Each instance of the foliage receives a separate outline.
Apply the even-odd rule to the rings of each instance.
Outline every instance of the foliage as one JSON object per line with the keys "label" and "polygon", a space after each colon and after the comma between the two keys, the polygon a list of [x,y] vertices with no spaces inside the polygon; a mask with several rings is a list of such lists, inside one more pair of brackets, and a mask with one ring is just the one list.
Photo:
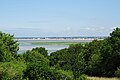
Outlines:
{"label": "foliage", "polygon": [[13,35],[8,34],[0,32],[0,61],[10,61],[12,58],[12,56],[16,55],[17,52],[19,48],[18,45],[19,45],[16,40],[15,42],[14,39]]}
{"label": "foliage", "polygon": [[34,48],[31,50],[39,53],[45,56],[46,58],[48,55],[48,53],[46,49],[42,47],[38,47]]}
{"label": "foliage", "polygon": [[85,68],[84,69],[84,73],[89,75],[93,75],[94,77],[94,73],[97,77],[100,73],[101,74],[99,70],[98,69],[100,66],[99,65],[101,61],[102,57],[101,56],[101,50],[99,49],[102,49],[103,42],[101,41],[95,40],[91,42],[90,43],[85,45],[84,53],[83,54],[84,64],[86,64]]}
{"label": "foliage", "polygon": [[23,73],[23,72],[26,68],[26,65],[22,62],[0,62],[0,79],[3,80],[18,80],[22,79]]}
{"label": "foliage", "polygon": [[55,75],[56,80],[58,79],[59,80],[65,80],[63,79],[68,80],[73,80],[73,73],[70,71],[58,70],[56,70],[56,74],[58,75]]}
{"label": "foliage", "polygon": [[110,37],[107,38],[101,41],[97,41],[95,40],[89,43],[86,47],[85,53],[84,54],[84,58],[86,63],[85,64],[87,65],[85,69],[85,74],[92,76],[105,76],[110,77],[115,76],[114,73],[116,70],[118,66],[119,68],[120,64],[119,65],[120,61],[120,36],[119,38],[120,34],[120,29],[118,28],[116,28],[111,34],[110,32]]}
{"label": "foliage", "polygon": [[87,80],[87,75],[83,74],[77,79],[80,80]]}
{"label": "foliage", "polygon": [[38,79],[44,80],[50,78],[48,77],[49,75],[48,74],[49,70],[47,65],[46,64],[42,62],[43,63],[37,62],[31,62],[33,63],[29,63],[27,66],[27,68],[24,74],[24,77],[28,78],[30,80],[40,80]]}
{"label": "foliage", "polygon": [[118,68],[115,72],[116,77],[119,77],[120,79],[120,69]]}
{"label": "foliage", "polygon": [[25,76],[26,77],[30,80],[64,80],[64,79],[68,80],[72,80],[73,79],[70,73],[60,70],[57,70],[53,68],[51,68],[45,64],[43,63],[36,63],[38,62],[29,64],[27,68],[25,74],[24,72]]}
{"label": "foliage", "polygon": [[23,54],[27,63],[27,68],[25,72],[24,73],[24,79],[35,80],[59,80],[67,78],[65,79],[69,80],[73,80],[71,78],[71,74],[70,74],[67,72],[60,70],[56,70],[56,69],[49,66],[49,61],[46,57],[41,54],[37,53],[39,52],[33,51],[28,51],[24,54]]}
{"label": "foliage", "polygon": [[[62,50],[55,52],[51,53],[50,56],[50,65],[56,67],[57,69],[61,69],[70,70],[72,68],[69,66],[70,64],[69,65],[70,59],[69,57],[71,56],[68,56],[68,54],[67,49],[62,49]],[[65,68],[64,69],[64,67],[65,67]]]}
{"label": "foliage", "polygon": [[120,64],[120,36],[119,38],[120,34],[120,29],[118,28],[114,29],[114,30],[111,34],[110,32],[110,37],[106,38],[108,39],[103,40],[107,42],[103,44],[106,44],[104,45],[102,50],[101,51],[102,56],[103,58],[101,63],[103,65],[100,67],[104,68],[100,70],[104,70],[103,71],[104,74],[102,75],[109,76],[115,76],[114,73],[120,65],[119,62]]}
{"label": "foliage", "polygon": [[[41,47],[33,48],[31,51],[29,50],[22,54],[16,54],[18,50],[18,45],[17,41],[14,41],[13,36],[14,35],[7,34],[0,32],[0,80],[20,80],[24,79],[31,80],[86,80],[86,76],[87,75],[90,76],[101,76],[112,77],[116,75],[118,77],[120,77],[120,68],[119,70],[120,64],[120,28],[116,28],[110,35],[109,37],[103,40],[94,40],[91,42],[83,44],[82,43],[78,44],[75,44],[71,45],[67,48],[59,50],[50,54],[50,56],[49,57],[46,49]],[[82,74],[87,74],[85,75]]]}
{"label": "foliage", "polygon": [[83,49],[83,45],[81,44],[73,44],[75,45],[71,45],[68,49],[66,48],[67,49],[63,49],[59,51],[52,53],[51,52],[50,59],[50,65],[56,67],[58,69],[69,70],[73,71],[73,74],[75,78],[77,78],[81,75],[82,71],[79,70],[84,67],[81,66],[84,66],[83,61],[81,58],[83,56],[81,54],[83,53],[81,53]]}
{"label": "foliage", "polygon": [[114,73],[120,65],[119,62],[120,64],[120,28],[116,28],[111,34],[110,32],[110,37],[107,38],[103,40],[93,40],[92,42],[83,44],[78,44],[72,45],[68,48],[57,51],[58,52],[51,53],[50,58],[50,64],[58,69],[69,70],[73,71],[73,74],[75,78],[77,78],[82,74],[86,74],[90,76],[105,76],[110,77],[115,76]]}
{"label": "foliage", "polygon": [[49,60],[41,54],[36,51],[28,51],[30,50],[26,51],[27,52],[23,54],[23,56],[26,62],[45,62],[47,65],[49,62]]}
{"label": "foliage", "polygon": [[15,59],[15,61],[26,62],[25,59],[24,55],[23,57],[24,54],[16,54]]}

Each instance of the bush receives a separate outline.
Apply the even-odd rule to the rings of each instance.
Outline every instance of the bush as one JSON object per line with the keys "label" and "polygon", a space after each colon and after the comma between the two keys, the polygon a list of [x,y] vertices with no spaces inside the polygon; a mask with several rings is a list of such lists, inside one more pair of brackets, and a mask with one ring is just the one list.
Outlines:
{"label": "bush", "polygon": [[48,64],[47,66],[45,63],[41,62],[31,62],[33,63],[29,63],[27,66],[27,68],[25,72],[24,73],[24,78],[28,78],[30,80],[49,80],[50,78],[49,77],[50,75],[48,74],[51,74],[49,70]]}
{"label": "bush", "polygon": [[83,74],[79,77],[79,79],[77,80],[87,80],[87,75]]}
{"label": "bush", "polygon": [[0,62],[4,62],[11,61],[13,59],[13,55],[14,57],[17,53],[17,52],[19,49],[18,45],[19,45],[17,41],[14,41],[14,39],[13,35],[8,34],[0,32]]}
{"label": "bush", "polygon": [[116,77],[119,77],[120,79],[120,69],[118,68],[115,72]]}
{"label": "bush", "polygon": [[42,47],[38,47],[34,48],[31,50],[39,53],[45,56],[46,58],[48,55],[48,53],[46,49]]}
{"label": "bush", "polygon": [[23,54],[23,56],[26,62],[44,62],[48,64],[49,64],[49,60],[43,55],[39,53],[36,51],[25,51],[27,52]]}
{"label": "bush", "polygon": [[56,80],[73,80],[73,76],[74,78],[72,71],[68,71],[60,70],[56,70],[57,75],[55,76]]}
{"label": "bush", "polygon": [[26,68],[26,65],[22,62],[0,62],[0,80],[21,80],[23,76],[23,72]]}
{"label": "bush", "polygon": [[35,63],[30,63],[27,67],[27,68],[24,74],[24,78],[27,79],[28,78],[30,80],[74,80],[73,77],[72,71],[71,73],[70,71],[58,70],[54,69],[56,68],[50,67],[47,65],[43,63],[35,62],[37,63],[33,62]]}

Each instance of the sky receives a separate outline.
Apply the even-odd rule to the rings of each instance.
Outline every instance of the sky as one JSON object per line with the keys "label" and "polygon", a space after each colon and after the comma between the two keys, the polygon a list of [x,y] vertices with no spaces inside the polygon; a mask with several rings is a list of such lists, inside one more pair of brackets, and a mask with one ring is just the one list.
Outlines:
{"label": "sky", "polygon": [[0,31],[11,34],[14,34],[16,38],[17,37],[67,37],[86,36],[109,36],[109,33],[113,31],[114,28],[119,27],[120,27],[120,0],[0,0]]}

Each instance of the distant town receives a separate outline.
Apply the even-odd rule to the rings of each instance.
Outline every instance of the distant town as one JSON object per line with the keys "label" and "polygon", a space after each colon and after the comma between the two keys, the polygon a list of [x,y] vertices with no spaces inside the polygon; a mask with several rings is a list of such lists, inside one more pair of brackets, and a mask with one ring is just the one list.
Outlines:
{"label": "distant town", "polygon": [[107,36],[102,36],[104,37],[15,37],[15,39],[20,40],[95,40],[96,39],[101,40],[107,38]]}

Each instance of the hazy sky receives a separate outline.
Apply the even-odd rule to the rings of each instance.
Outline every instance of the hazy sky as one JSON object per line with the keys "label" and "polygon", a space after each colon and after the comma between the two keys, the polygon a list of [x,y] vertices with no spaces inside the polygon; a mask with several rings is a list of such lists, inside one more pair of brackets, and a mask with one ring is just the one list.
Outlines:
{"label": "hazy sky", "polygon": [[39,37],[48,36],[108,36],[111,31],[116,27],[119,27],[120,25],[120,0],[0,0],[0,31],[6,32],[11,34],[15,34],[16,37],[22,37],[22,36],[26,37],[35,36]]}

